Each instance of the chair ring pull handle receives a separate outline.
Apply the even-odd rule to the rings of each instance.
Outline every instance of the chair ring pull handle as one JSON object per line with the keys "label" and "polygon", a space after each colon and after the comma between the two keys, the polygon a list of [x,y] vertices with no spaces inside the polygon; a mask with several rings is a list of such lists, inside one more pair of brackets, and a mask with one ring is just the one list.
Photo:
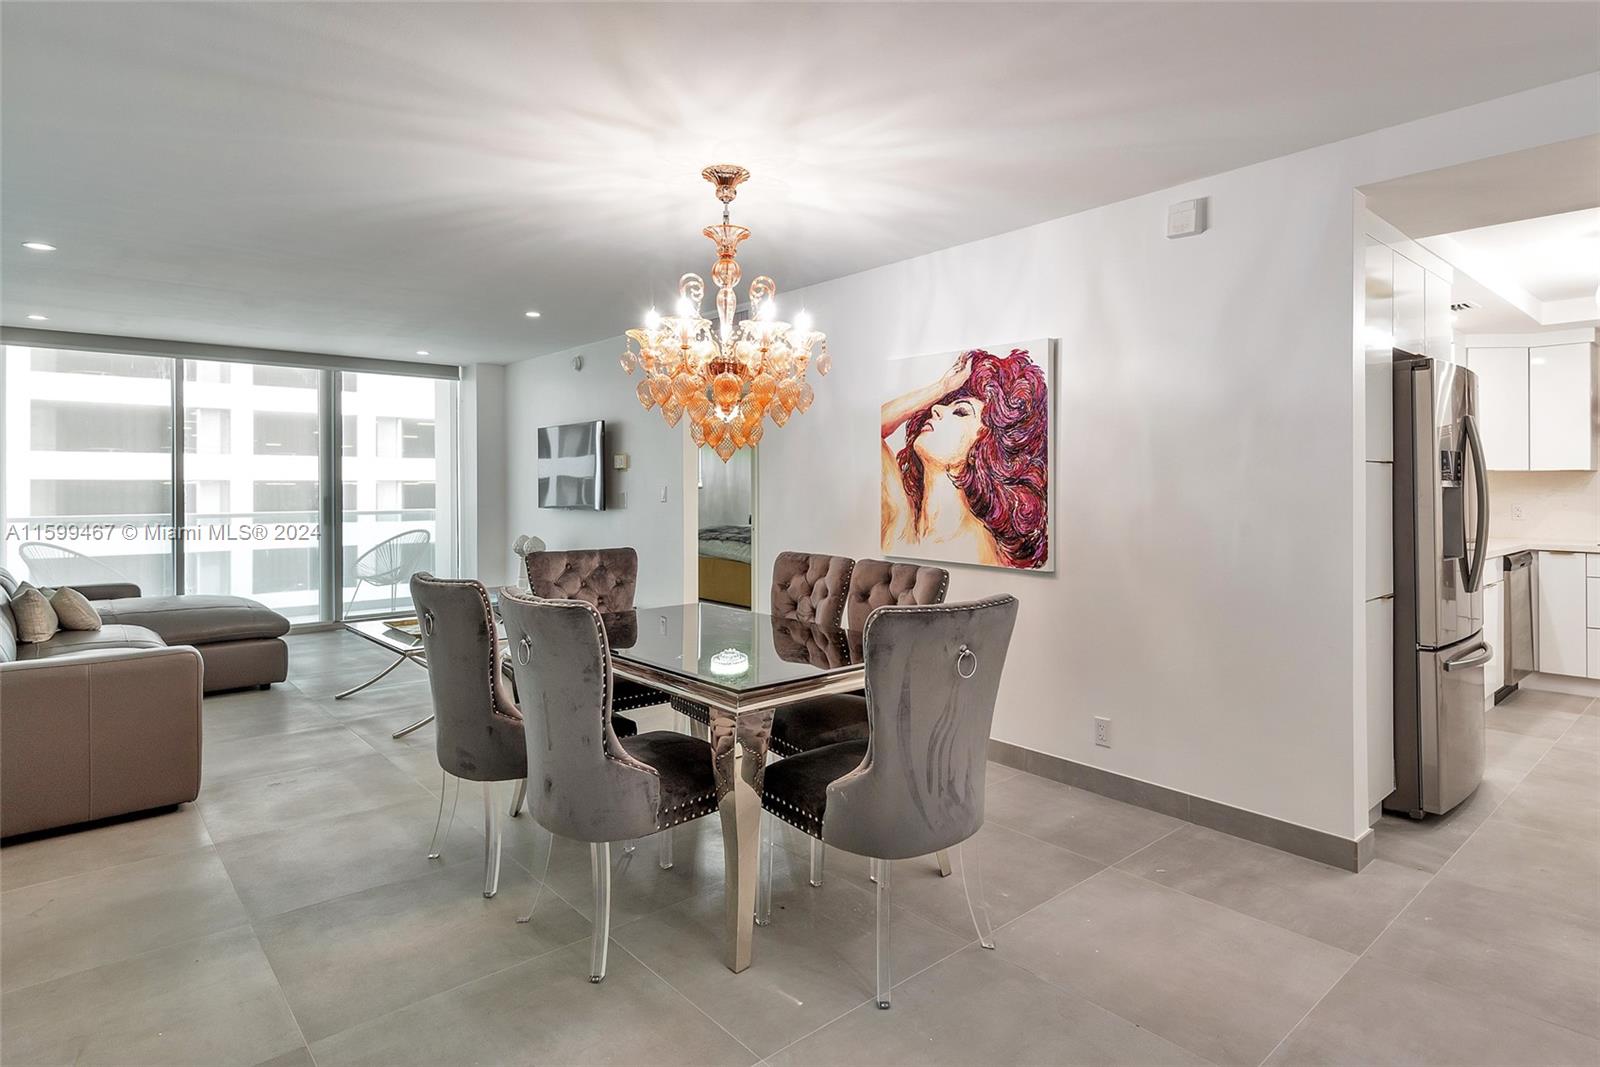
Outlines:
{"label": "chair ring pull handle", "polygon": [[434,632],[435,622],[434,614],[430,611],[424,611],[423,615],[422,626],[423,631],[427,636],[432,636]]}
{"label": "chair ring pull handle", "polygon": [[528,636],[524,635],[518,642],[518,651],[517,660],[519,665],[526,666],[529,664],[531,657],[531,642]]}
{"label": "chair ring pull handle", "polygon": [[[959,649],[956,659],[956,669],[959,676],[963,679],[972,679],[977,672],[978,662],[976,655],[967,645],[963,644]],[[963,669],[964,663],[970,660],[970,669]]]}

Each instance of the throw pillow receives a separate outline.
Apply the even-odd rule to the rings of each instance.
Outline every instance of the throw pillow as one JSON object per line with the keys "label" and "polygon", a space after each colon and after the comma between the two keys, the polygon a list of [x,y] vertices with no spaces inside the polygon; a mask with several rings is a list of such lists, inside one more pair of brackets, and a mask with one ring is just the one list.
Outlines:
{"label": "throw pillow", "polygon": [[49,599],[49,604],[56,614],[61,629],[79,631],[96,631],[102,629],[102,620],[93,604],[77,590],[69,587],[60,587]]}
{"label": "throw pillow", "polygon": [[59,629],[58,618],[49,601],[41,591],[27,582],[22,582],[11,598],[11,606],[17,627],[17,639],[21,642],[35,643],[46,641]]}

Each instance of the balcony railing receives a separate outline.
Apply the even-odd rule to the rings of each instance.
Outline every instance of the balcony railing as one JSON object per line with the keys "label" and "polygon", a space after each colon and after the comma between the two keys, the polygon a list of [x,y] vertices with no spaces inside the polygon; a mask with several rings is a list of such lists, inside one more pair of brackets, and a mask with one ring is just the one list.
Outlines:
{"label": "balcony railing", "polygon": [[350,615],[401,611],[411,604],[405,581],[375,589],[369,581],[360,583],[358,602],[351,603],[359,587],[355,566],[362,555],[398,533],[421,529],[429,534],[428,546],[416,569],[450,571],[454,560],[437,560],[439,512],[437,508],[382,508],[342,510],[342,576],[339,611],[322,604],[322,531],[315,511],[198,511],[190,514],[182,527],[173,527],[170,513],[111,512],[88,515],[7,517],[2,555],[8,568],[41,586],[130,581],[153,595],[173,592],[176,553],[184,553],[185,592],[248,596],[296,621],[315,621]]}

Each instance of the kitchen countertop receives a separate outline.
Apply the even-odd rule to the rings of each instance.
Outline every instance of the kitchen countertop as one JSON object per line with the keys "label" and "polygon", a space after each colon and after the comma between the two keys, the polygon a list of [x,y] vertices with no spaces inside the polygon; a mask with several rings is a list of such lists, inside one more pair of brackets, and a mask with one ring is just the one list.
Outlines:
{"label": "kitchen countertop", "polygon": [[1544,551],[1600,553],[1600,542],[1590,541],[1572,541],[1532,538],[1504,538],[1490,537],[1488,541],[1488,558],[1493,559],[1523,551]]}

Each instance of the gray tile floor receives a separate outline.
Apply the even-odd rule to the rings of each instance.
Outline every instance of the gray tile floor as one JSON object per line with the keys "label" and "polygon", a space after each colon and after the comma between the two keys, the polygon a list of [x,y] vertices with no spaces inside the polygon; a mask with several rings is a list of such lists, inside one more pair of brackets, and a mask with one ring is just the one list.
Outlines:
{"label": "gray tile floor", "polygon": [[610,976],[598,987],[586,982],[589,893],[586,849],[558,844],[534,923],[515,924],[534,893],[532,820],[510,822],[501,895],[481,898],[481,797],[468,786],[440,861],[424,856],[441,786],[430,728],[397,742],[388,735],[428,707],[426,678],[410,666],[348,702],[331,695],[385,663],[383,654],[348,634],[293,637],[290,684],[206,700],[206,780],[200,801],[177,812],[11,845],[0,851],[0,1058],[7,1064],[647,1063],[651,1064],[1306,1063],[1565,1064],[1600,1060],[1600,707],[1580,699],[1525,692],[1490,715],[1488,780],[1451,816],[1421,824],[1386,818],[1369,869],[1349,874],[995,765],[990,772],[987,825],[966,851],[980,860],[997,925],[998,952],[977,947],[957,879],[940,879],[930,860],[901,862],[894,872],[894,1010],[872,1008],[872,897],[863,861],[832,852],[823,889],[803,884],[805,841],[786,831],[776,862],[773,925],[757,931],[754,967],[736,976],[721,966],[721,839],[715,818],[679,829],[675,869],[658,871],[650,845],[617,860]]}

